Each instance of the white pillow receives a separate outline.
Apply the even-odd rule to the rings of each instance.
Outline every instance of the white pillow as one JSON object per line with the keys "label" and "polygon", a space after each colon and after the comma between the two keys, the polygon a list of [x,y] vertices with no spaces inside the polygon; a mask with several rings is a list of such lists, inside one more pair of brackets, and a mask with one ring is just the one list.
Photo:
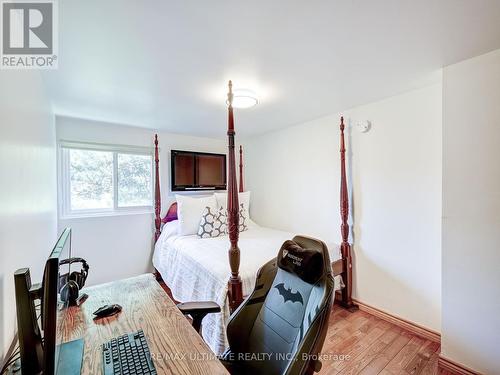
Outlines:
{"label": "white pillow", "polygon": [[[247,211],[249,214],[250,210],[250,191],[247,191],[242,193],[238,193],[238,199],[240,206],[243,202],[244,207]],[[227,193],[215,193],[218,208],[222,207],[223,209],[227,209]]]}
{"label": "white pillow", "polygon": [[212,195],[208,197],[195,198],[181,195],[175,195],[178,206],[177,210],[179,226],[178,227],[178,234],[182,236],[195,234],[197,233],[200,220],[206,207],[210,207],[216,210],[217,206],[216,198]]}

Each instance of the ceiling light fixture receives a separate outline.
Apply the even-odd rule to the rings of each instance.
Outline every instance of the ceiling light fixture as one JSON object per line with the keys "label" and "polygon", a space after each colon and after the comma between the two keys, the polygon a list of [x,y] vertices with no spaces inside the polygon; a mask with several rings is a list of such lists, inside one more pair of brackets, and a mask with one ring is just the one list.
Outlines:
{"label": "ceiling light fixture", "polygon": [[[234,89],[233,92],[233,103],[232,101],[233,108],[243,109],[252,107],[259,103],[256,95],[253,91],[246,89]],[[227,100],[225,104],[229,104]]]}

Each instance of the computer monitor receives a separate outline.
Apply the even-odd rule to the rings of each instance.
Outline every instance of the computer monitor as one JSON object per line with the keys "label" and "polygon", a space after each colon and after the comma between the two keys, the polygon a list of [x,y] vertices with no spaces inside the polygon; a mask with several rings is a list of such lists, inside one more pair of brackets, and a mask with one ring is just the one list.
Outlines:
{"label": "computer monitor", "polygon": [[41,322],[44,335],[43,350],[44,348],[44,374],[51,374],[56,372],[61,342],[56,342],[56,338],[57,328],[61,322],[59,318],[58,311],[68,307],[68,302],[63,302],[60,297],[60,291],[61,287],[59,283],[60,275],[64,275],[66,272],[70,272],[71,263],[60,266],[60,261],[71,258],[71,228],[66,228],[61,235],[46,262],[44,272],[42,284],[43,291],[41,300],[42,300]]}
{"label": "computer monitor", "polygon": [[[15,274],[15,283],[18,330],[22,374],[36,374],[41,372],[48,375],[64,372],[59,371],[61,360],[61,341],[57,334],[61,323],[59,311],[68,307],[68,302],[61,301],[60,294],[61,287],[60,282],[61,276],[70,272],[71,263],[60,265],[62,260],[71,258],[71,228],[66,228],[62,233],[46,261],[41,284],[31,284],[30,272],[28,268],[18,269]],[[35,301],[40,301],[40,313],[37,317]]]}

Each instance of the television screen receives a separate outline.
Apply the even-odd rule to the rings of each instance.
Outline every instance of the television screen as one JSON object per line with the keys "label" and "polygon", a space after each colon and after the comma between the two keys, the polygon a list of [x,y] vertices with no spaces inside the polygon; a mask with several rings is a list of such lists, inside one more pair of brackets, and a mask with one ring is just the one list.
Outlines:
{"label": "television screen", "polygon": [[175,155],[175,159],[174,170],[175,174],[174,176],[175,184],[179,186],[194,186],[195,164],[195,159],[194,154],[180,153]]}
{"label": "television screen", "polygon": [[171,150],[172,191],[201,190],[226,190],[226,154],[220,154],[205,153],[185,151]]}

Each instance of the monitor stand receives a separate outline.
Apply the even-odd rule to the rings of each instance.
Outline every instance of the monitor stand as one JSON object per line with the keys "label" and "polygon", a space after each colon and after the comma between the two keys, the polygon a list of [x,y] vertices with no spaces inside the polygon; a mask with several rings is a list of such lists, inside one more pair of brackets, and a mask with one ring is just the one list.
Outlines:
{"label": "monitor stand", "polygon": [[81,372],[82,363],[83,359],[84,341],[83,339],[79,339],[58,345],[59,355],[56,371],[57,374],[72,375],[79,375]]}
{"label": "monitor stand", "polygon": [[43,349],[42,336],[37,321],[37,316],[34,301],[40,299],[42,291],[41,284],[36,284],[32,285],[29,268],[23,268],[16,271],[14,275],[16,307],[21,364],[21,369],[24,374],[37,374],[41,372],[43,368]]}

